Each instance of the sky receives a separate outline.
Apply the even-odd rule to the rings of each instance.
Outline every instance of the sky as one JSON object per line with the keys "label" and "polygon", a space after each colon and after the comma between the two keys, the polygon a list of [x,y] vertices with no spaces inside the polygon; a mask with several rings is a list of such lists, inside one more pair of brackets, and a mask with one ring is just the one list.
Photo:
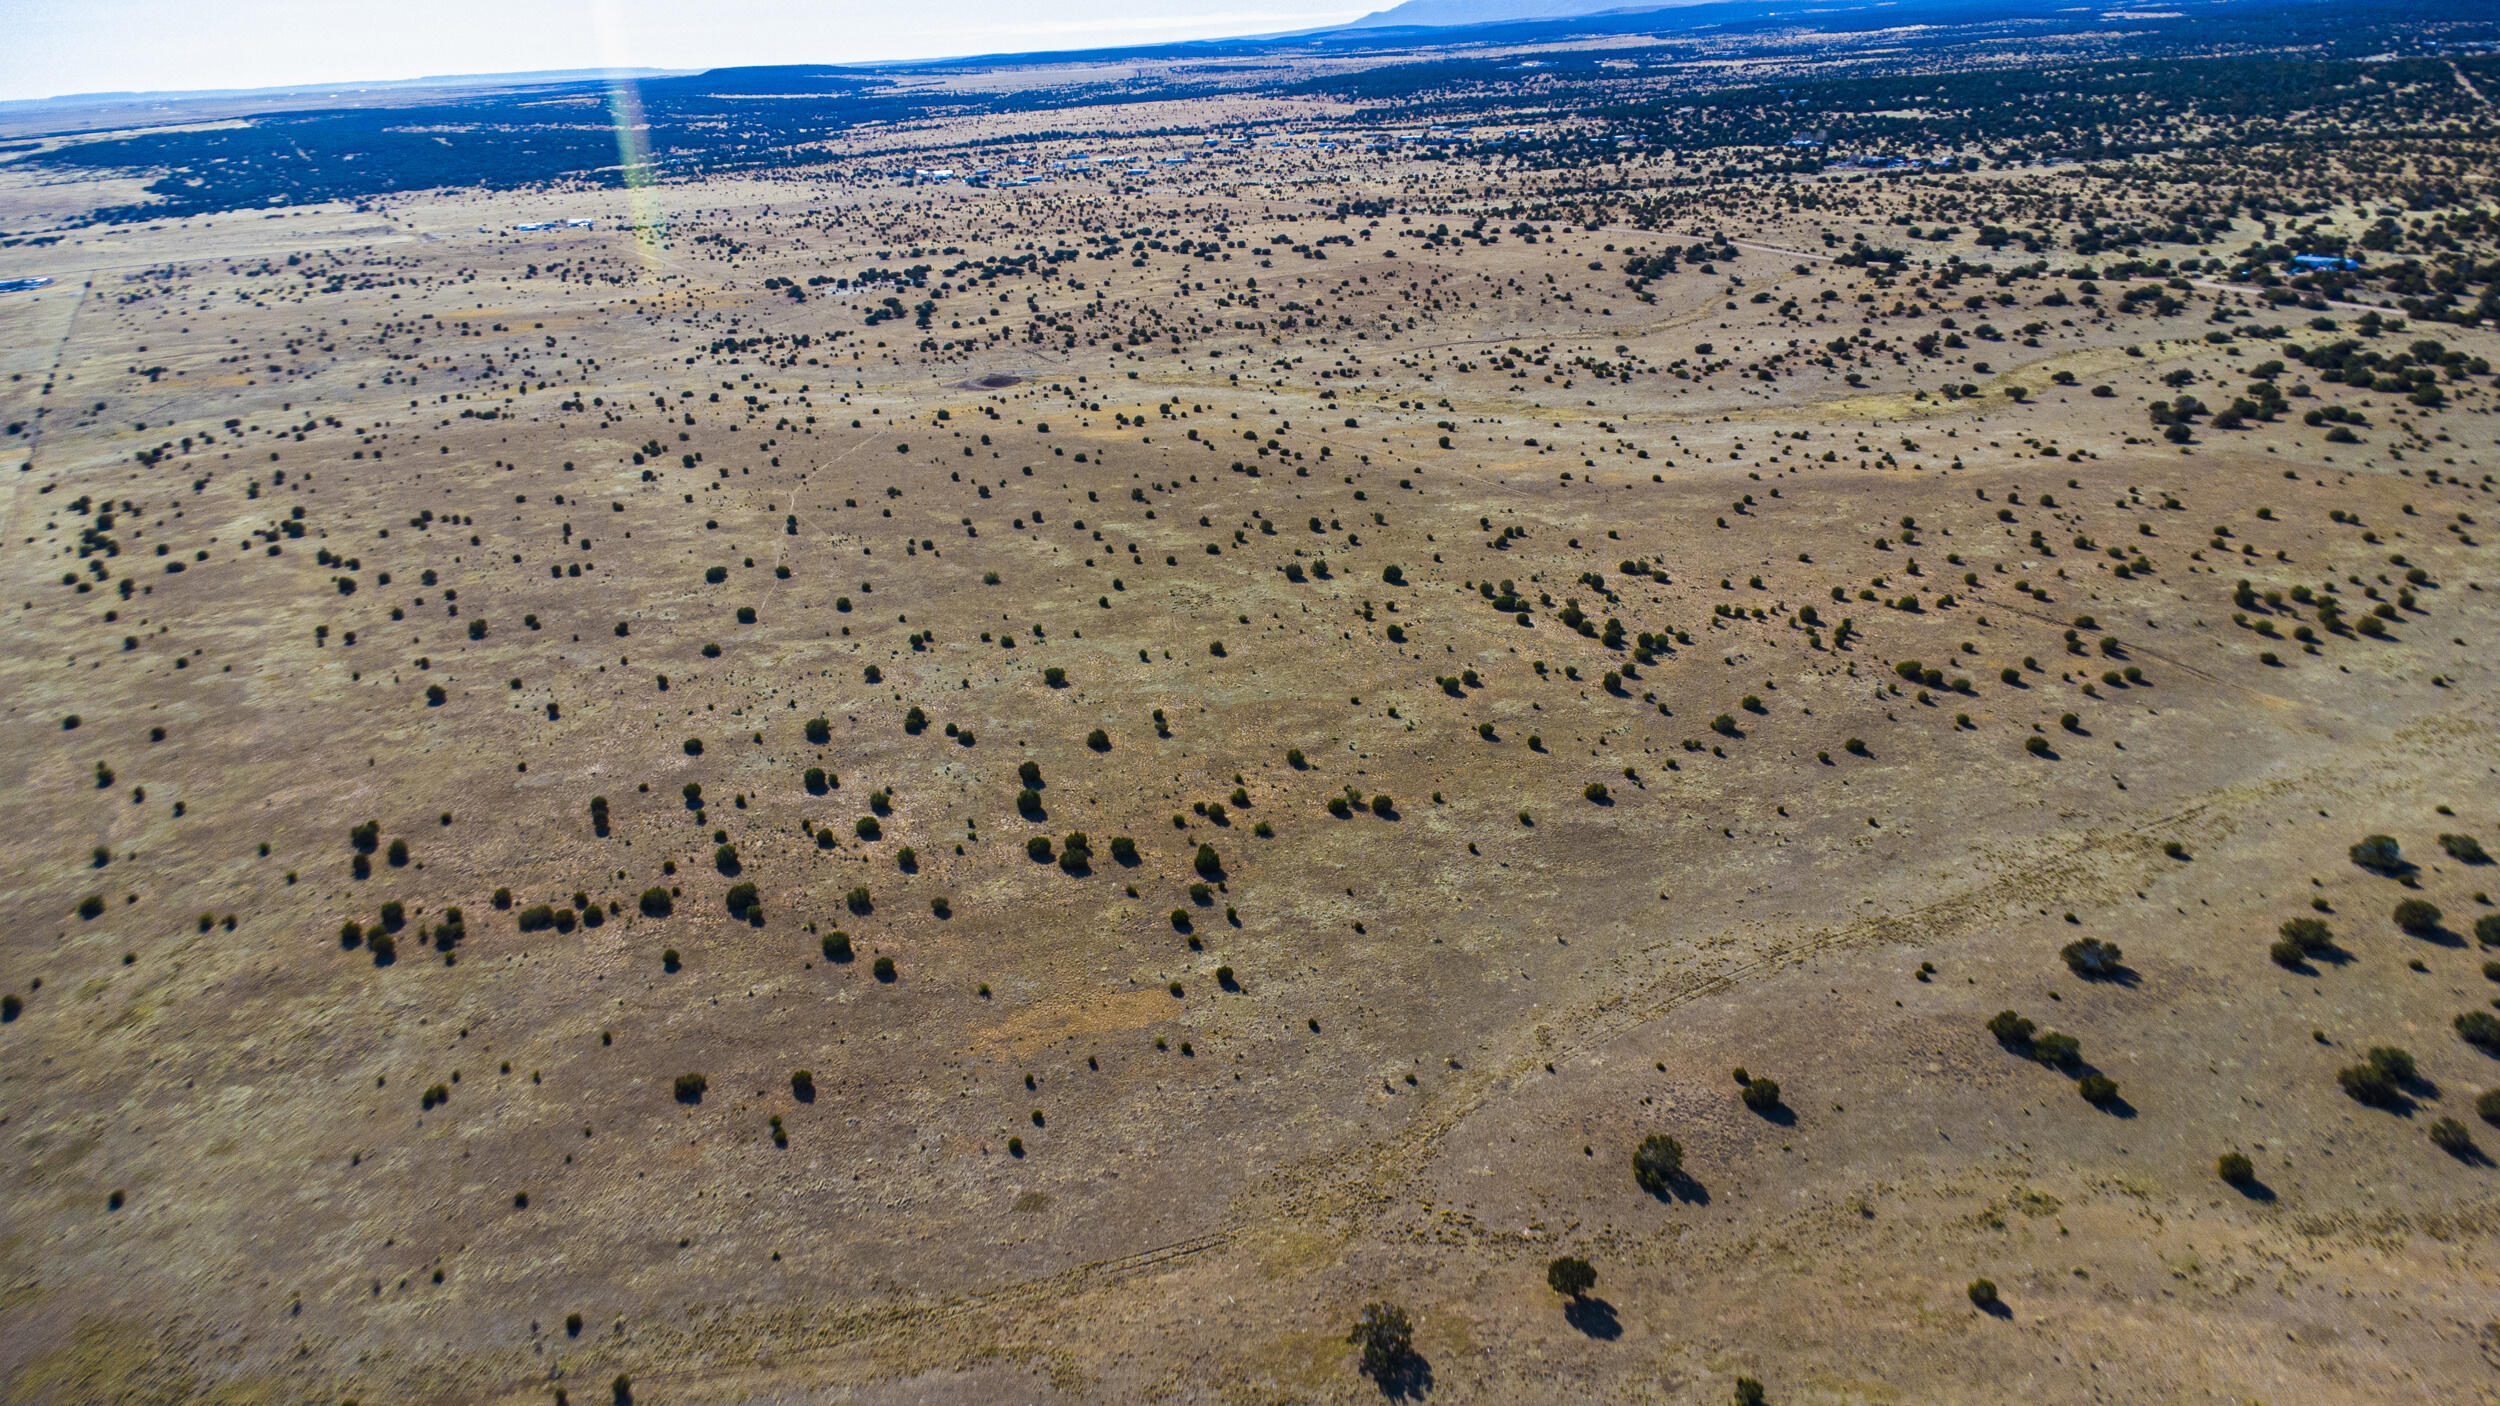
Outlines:
{"label": "sky", "polygon": [[0,66],[0,101],[88,93],[283,86],[538,70],[622,67],[689,69],[748,64],[831,63],[1096,46],[1277,32],[1340,23],[1394,2],[1343,0],[1056,0],[1045,11],[1024,0],[552,0],[0,0],[10,60]]}

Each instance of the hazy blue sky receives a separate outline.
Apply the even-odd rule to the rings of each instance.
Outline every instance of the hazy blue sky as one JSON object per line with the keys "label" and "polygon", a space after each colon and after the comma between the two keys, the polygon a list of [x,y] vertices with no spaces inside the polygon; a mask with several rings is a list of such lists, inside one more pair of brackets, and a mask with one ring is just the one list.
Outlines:
{"label": "hazy blue sky", "polygon": [[1282,31],[1351,19],[1395,0],[1111,0],[767,0],[268,0],[0,0],[9,54],[0,68],[0,100],[105,91],[252,87],[609,65],[672,68],[768,63],[835,62],[1069,47]]}

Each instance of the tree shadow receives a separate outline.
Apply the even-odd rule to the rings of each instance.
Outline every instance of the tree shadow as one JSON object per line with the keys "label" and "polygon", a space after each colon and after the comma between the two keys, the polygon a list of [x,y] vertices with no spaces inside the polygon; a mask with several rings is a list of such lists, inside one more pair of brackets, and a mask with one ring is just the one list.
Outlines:
{"label": "tree shadow", "polygon": [[2120,1093],[2098,1101],[2093,1105],[2098,1111],[2113,1117],[2123,1119],[2133,1119],[2138,1116],[2138,1109]]}
{"label": "tree shadow", "polygon": [[1575,1297],[1564,1304],[1564,1316],[1570,1325],[1592,1339],[1611,1341],[1621,1338],[1623,1330],[1616,1308],[1604,1299],[1597,1297]]}
{"label": "tree shadow", "polygon": [[2443,922],[2420,928],[2406,930],[2409,936],[2432,945],[2454,950],[2464,949],[2467,945],[2465,938],[2447,927]]}
{"label": "tree shadow", "polygon": [[1982,1314],[2004,1321],[2011,1321],[2013,1316],[2010,1306],[2000,1298],[1974,1305]]}
{"label": "tree shadow", "polygon": [[2089,972],[2075,972],[2079,978],[2090,983],[2117,986],[2128,989],[2141,987],[2143,979],[2140,973],[2131,967],[2121,963]]}
{"label": "tree shadow", "polygon": [[1419,1400],[1429,1393],[1435,1383],[1431,1362],[1420,1353],[1410,1350],[1386,1366],[1373,1377],[1382,1397],[1391,1400]]}
{"label": "tree shadow", "polygon": [[2278,1199],[2276,1191],[2269,1185],[2253,1175],[2231,1184],[2237,1191],[2249,1200],[2264,1203],[2272,1203]]}
{"label": "tree shadow", "polygon": [[1687,1173],[1679,1171],[1668,1176],[1662,1184],[1651,1192],[1659,1201],[1670,1204],[1681,1203],[1696,1205],[1709,1205],[1711,1200],[1708,1188]]}
{"label": "tree shadow", "polygon": [[1783,1102],[1760,1107],[1746,1105],[1753,1113],[1764,1121],[1782,1127],[1794,1127],[1798,1121],[1795,1111]]}

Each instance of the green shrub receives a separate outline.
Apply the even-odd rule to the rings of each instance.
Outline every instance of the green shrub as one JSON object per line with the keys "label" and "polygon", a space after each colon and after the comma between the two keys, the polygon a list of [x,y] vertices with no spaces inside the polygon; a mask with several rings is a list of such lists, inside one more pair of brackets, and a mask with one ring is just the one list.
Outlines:
{"label": "green shrub", "polygon": [[2461,1038],[2488,1053],[2500,1056],[2500,1017],[2489,1011],[2478,1010],[2460,1014],[2453,1020],[2453,1026]]}
{"label": "green shrub", "polygon": [[1110,842],[1110,852],[1115,862],[1125,867],[1133,867],[1140,863],[1136,842],[1130,836],[1114,836]]}
{"label": "green shrub", "polygon": [[1088,733],[1085,744],[1092,750],[1098,753],[1107,752],[1112,747],[1107,734],[1104,730],[1097,728]]}
{"label": "green shrub", "polygon": [[1966,1290],[1969,1300],[1976,1306],[1984,1310],[1991,1310],[2001,1303],[1997,1288],[1990,1279],[1980,1278],[1971,1282]]}
{"label": "green shrub", "polygon": [[1366,1306],[1349,1332],[1347,1341],[1358,1347],[1361,1373],[1380,1381],[1394,1381],[1404,1374],[1413,1355],[1411,1320],[1402,1308],[1376,1301]]}
{"label": "green shrub", "polygon": [[2443,1117],[2432,1123],[2427,1130],[2428,1139],[2443,1151],[2460,1158],[2468,1157],[2474,1149],[2473,1139],[2464,1124],[2452,1117]]}
{"label": "green shrub", "polygon": [[1682,1173],[1683,1148],[1674,1137],[1663,1134],[1651,1134],[1643,1140],[1633,1155],[1632,1163],[1636,1181],[1643,1189],[1653,1195],[1665,1195]]}
{"label": "green shrub", "polygon": [[669,916],[673,909],[673,899],[667,887],[654,886],[645,889],[640,896],[639,902],[640,910],[645,916],[656,918]]}
{"label": "green shrub", "polygon": [[2080,1042],[2076,1037],[2056,1031],[2049,1031],[2038,1036],[2031,1044],[2031,1055],[2038,1063],[2059,1068],[2070,1068],[2080,1060]]}
{"label": "green shrub", "polygon": [[872,964],[872,972],[876,980],[882,983],[893,983],[897,978],[896,964],[891,956],[879,956]]}
{"label": "green shrub", "polygon": [[2303,917],[2286,920],[2279,929],[2282,938],[2291,943],[2300,954],[2316,956],[2330,952],[2335,948],[2329,924],[2320,919]]}
{"label": "green shrub", "polygon": [[1767,1114],[1779,1108],[1781,1104],[1781,1090],[1777,1082],[1768,1078],[1756,1078],[1745,1081],[1739,1095],[1748,1108],[1758,1113]]}
{"label": "green shrub", "polygon": [[1197,847],[1193,860],[1193,867],[1200,875],[1210,881],[1220,880],[1225,872],[1215,849],[1210,844],[1202,843]]}
{"label": "green shrub", "polygon": [[1602,782],[1591,782],[1584,789],[1584,798],[1594,804],[1606,804],[1610,798],[1608,787]]}
{"label": "green shrub", "polygon": [[2490,864],[2489,856],[2475,837],[2461,834],[2443,834],[2438,837],[2438,842],[2449,855],[2460,862],[2472,865]]}
{"label": "green shrub", "polygon": [[881,823],[874,815],[860,816],[855,823],[855,834],[862,841],[874,842],[882,838]]}
{"label": "green shrub", "polygon": [[690,1072],[677,1075],[674,1082],[674,1096],[677,1101],[690,1104],[699,1103],[708,1088],[708,1079],[700,1072]]}
{"label": "green shrub", "polygon": [[790,1078],[790,1084],[794,1098],[802,1102],[813,1101],[816,1092],[812,1072],[806,1069],[800,1069],[793,1072]]}
{"label": "green shrub", "polygon": [[1029,859],[1036,863],[1049,863],[1053,857],[1053,848],[1051,840],[1045,836],[1035,835],[1027,840],[1025,848]]}
{"label": "green shrub", "polygon": [[2061,950],[2061,958],[2075,975],[2091,980],[2103,979],[2116,974],[2122,967],[2122,950],[2115,944],[2094,938],[2084,938],[2068,944]]}
{"label": "green shrub", "polygon": [[840,930],[834,930],[825,934],[821,941],[822,954],[827,960],[837,963],[849,963],[853,958],[853,950],[848,934]]}
{"label": "green shrub", "polygon": [[2052,750],[2046,738],[2038,735],[2032,735],[2025,740],[2025,750],[2031,755],[2044,757],[2050,755]]}
{"label": "green shrub", "polygon": [[1553,1291],[1575,1299],[1582,1297],[1594,1286],[1597,1277],[1594,1269],[1586,1259],[1568,1256],[1553,1259],[1548,1265],[1547,1282]]}
{"label": "green shrub", "polygon": [[829,719],[822,715],[809,719],[805,726],[805,737],[810,744],[822,746],[830,742],[830,726]]}
{"label": "green shrub", "polygon": [[2078,1092],[2086,1101],[2095,1105],[2103,1105],[2114,1101],[2118,1096],[2118,1087],[2115,1081],[2104,1075],[2095,1073],[2086,1075],[2078,1083]]}
{"label": "green shrub", "polygon": [[2477,1097],[2475,1104],[2477,1114],[2489,1123],[2500,1126],[2500,1087],[2484,1092]]}
{"label": "green shrub", "polygon": [[762,916],[757,886],[751,882],[742,882],[730,887],[725,896],[725,905],[731,917],[744,921],[755,922],[760,920]]}
{"label": "green shrub", "polygon": [[2439,931],[2443,914],[2437,906],[2425,900],[2410,897],[2395,905],[2392,915],[2395,924],[2406,933],[2416,936],[2430,936]]}
{"label": "green shrub", "polygon": [[2489,948],[2500,948],[2500,913],[2482,915],[2477,919],[2474,929],[2475,938],[2480,945]]}
{"label": "green shrub", "polygon": [[2393,837],[2374,833],[2351,846],[2348,852],[2351,861],[2357,866],[2380,873],[2394,873],[2403,866],[2399,844]]}
{"label": "green shrub", "polygon": [[2254,1180],[2253,1162],[2243,1154],[2235,1151],[2222,1154],[2217,1161],[2217,1176],[2226,1183],[2235,1186],[2245,1186]]}
{"label": "green shrub", "polygon": [[2000,1012],[1987,1021],[1987,1028],[1993,1037],[2006,1047],[2019,1050],[2030,1046],[2036,1029],[2034,1022],[2009,1009]]}

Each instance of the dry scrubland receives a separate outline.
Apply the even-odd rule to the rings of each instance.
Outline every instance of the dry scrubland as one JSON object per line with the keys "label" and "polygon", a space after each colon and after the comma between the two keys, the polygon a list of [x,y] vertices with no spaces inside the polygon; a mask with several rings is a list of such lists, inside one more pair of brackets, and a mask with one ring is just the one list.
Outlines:
{"label": "dry scrubland", "polygon": [[[89,230],[0,257],[57,285],[5,297],[5,797],[0,1394],[17,1401],[903,1401],[1728,1400],[1751,1377],[1776,1401],[2488,1401],[2495,1387],[2493,1058],[2456,1021],[2493,1005],[2495,843],[2492,331],[2367,323],[2352,302],[2268,308],[2245,285],[1976,246],[1969,217],[1899,261],[1840,257],[1950,203],[2128,201],[2067,167],[1683,190],[1652,227],[1480,214],[1486,177],[1396,158],[1255,149],[1148,182],[908,189],[865,172],[660,187],[666,237],[637,240],[623,195],[463,195]],[[2437,404],[2285,357],[2343,340],[2444,370]],[[1346,1330],[1376,1300],[1411,1315],[1413,1353],[1367,1379]],[[2337,1081],[2377,1046],[2410,1052],[2410,1079]],[[2244,422],[2163,433],[2182,394]],[[1636,1178],[1636,1148],[1676,1138],[1681,1174]],[[1547,1287],[1557,1256],[1596,1266],[1585,1297]],[[516,235],[512,223],[569,214],[602,228]]]}

